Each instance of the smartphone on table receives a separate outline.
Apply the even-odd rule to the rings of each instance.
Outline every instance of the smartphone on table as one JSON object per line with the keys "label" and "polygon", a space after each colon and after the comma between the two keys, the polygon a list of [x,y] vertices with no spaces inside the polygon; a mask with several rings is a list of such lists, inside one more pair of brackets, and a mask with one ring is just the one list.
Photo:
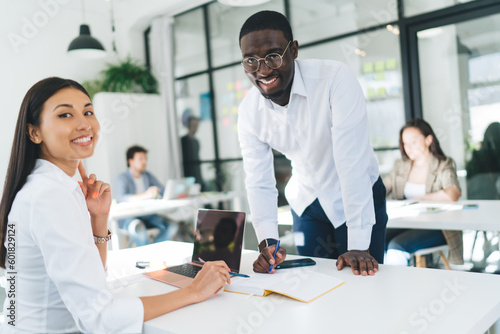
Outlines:
{"label": "smartphone on table", "polygon": [[286,260],[276,266],[276,269],[297,268],[295,267],[310,266],[315,265],[316,263],[313,259],[309,258],[302,258],[300,259]]}

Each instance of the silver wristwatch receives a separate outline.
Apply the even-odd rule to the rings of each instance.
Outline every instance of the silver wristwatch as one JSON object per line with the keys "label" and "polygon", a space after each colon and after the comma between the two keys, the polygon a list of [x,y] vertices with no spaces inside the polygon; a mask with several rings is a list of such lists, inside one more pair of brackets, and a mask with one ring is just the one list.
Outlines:
{"label": "silver wristwatch", "polygon": [[108,235],[105,237],[98,237],[94,235],[94,242],[99,244],[100,243],[106,243],[111,239],[111,235],[112,235],[110,230],[108,230]]}

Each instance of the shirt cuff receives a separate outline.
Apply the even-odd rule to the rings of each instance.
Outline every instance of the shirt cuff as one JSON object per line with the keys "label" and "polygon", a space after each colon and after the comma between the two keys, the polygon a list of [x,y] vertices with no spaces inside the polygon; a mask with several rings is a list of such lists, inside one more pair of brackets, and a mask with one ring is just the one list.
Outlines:
{"label": "shirt cuff", "polygon": [[269,238],[279,240],[279,235],[277,226],[279,225],[276,221],[273,225],[273,223],[258,224],[257,227],[255,224],[253,225],[256,231],[257,238],[259,243],[263,240]]}
{"label": "shirt cuff", "polygon": [[356,228],[348,228],[348,251],[355,250],[362,250],[360,251],[368,250],[370,245],[371,239],[372,227],[371,225],[362,229]]}

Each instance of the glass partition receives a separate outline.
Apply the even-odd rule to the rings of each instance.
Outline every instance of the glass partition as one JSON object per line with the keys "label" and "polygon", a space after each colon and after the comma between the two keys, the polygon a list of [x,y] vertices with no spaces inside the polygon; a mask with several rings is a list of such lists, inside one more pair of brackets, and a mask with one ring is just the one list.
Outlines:
{"label": "glass partition", "polygon": [[500,13],[476,19],[420,31],[417,33],[422,96],[423,116],[433,127],[446,155],[451,156],[455,161],[459,170],[465,169],[466,173],[458,172],[467,178],[461,178],[462,194],[471,198],[500,199],[500,123],[500,50]]}
{"label": "glass partition", "polygon": [[201,71],[208,68],[205,32],[202,8],[197,9],[175,17],[174,28],[174,67],[175,77],[179,77],[184,75]]}
{"label": "glass partition", "polygon": [[[213,133],[213,124],[211,108],[211,98],[207,73],[197,76],[182,80],[178,80],[175,85],[177,118],[179,133],[182,136],[181,141],[186,141],[186,137],[190,135],[188,126],[194,125],[198,128],[193,129],[192,140],[198,142],[198,145],[191,141],[183,147],[183,155],[191,162],[202,160],[215,160]],[[194,155],[192,151],[195,146],[199,146],[198,160]],[[197,124],[189,124],[190,117],[194,117],[199,120]]]}
{"label": "glass partition", "polygon": [[212,58],[212,66],[216,67],[230,63],[239,62],[241,58],[241,52],[239,46],[239,34],[241,27],[248,17],[261,10],[272,10],[284,13],[284,6],[282,0],[271,0],[270,2],[257,6],[239,7],[235,7],[223,5],[217,2],[214,2],[208,6],[210,27],[210,38]]}
{"label": "glass partition", "polygon": [[290,0],[290,10],[291,16],[290,20],[295,39],[302,43],[307,43],[360,30],[365,28],[377,26],[398,20],[396,0],[355,0],[351,1],[335,0],[318,0],[314,1],[294,0]]}
{"label": "glass partition", "polygon": [[238,107],[244,97],[252,86],[251,83],[244,73],[242,66],[238,64],[229,68],[219,70],[214,72],[214,88],[216,100],[217,138],[220,144],[219,149],[219,154],[221,159],[241,158],[241,154],[237,132]]}
{"label": "glass partition", "polygon": [[475,0],[403,0],[404,10],[404,16],[411,16],[425,13],[453,6],[472,1]]}

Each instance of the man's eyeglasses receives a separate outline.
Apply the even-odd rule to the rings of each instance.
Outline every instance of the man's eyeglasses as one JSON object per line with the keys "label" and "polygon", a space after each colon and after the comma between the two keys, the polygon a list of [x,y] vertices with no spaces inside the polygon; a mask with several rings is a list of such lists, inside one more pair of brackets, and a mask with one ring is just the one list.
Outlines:
{"label": "man's eyeglasses", "polygon": [[259,70],[260,66],[261,60],[264,60],[267,66],[272,69],[277,69],[281,67],[283,63],[283,57],[292,41],[289,41],[285,49],[281,55],[278,53],[271,53],[267,55],[263,58],[255,57],[246,57],[242,59],[241,63],[246,71],[251,73]]}

